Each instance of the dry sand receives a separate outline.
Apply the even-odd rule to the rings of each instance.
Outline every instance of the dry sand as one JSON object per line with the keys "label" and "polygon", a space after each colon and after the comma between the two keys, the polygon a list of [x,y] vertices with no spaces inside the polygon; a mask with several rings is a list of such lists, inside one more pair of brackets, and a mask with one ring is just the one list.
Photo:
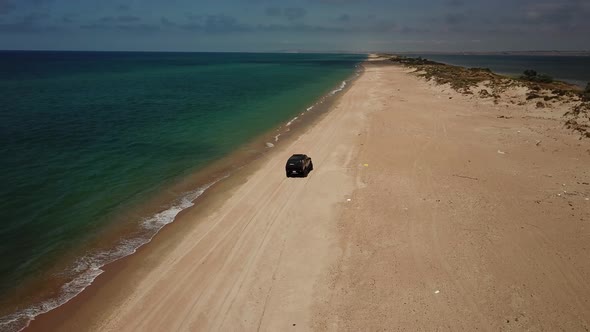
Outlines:
{"label": "dry sand", "polygon": [[[492,103],[435,86],[408,73],[409,69],[372,62],[331,110],[296,141],[276,147],[240,185],[220,196],[224,199],[198,218],[188,213],[184,218],[185,230],[166,245],[150,244],[149,262],[137,263],[121,270],[127,277],[112,278],[112,283],[99,287],[59,319],[39,319],[32,326],[35,330],[50,326],[57,330],[142,331],[263,331],[306,330],[388,331],[479,330],[589,331],[590,325],[590,175],[590,143],[563,128],[555,109]],[[307,153],[313,158],[315,170],[306,178],[285,179],[284,162],[291,153]]]}

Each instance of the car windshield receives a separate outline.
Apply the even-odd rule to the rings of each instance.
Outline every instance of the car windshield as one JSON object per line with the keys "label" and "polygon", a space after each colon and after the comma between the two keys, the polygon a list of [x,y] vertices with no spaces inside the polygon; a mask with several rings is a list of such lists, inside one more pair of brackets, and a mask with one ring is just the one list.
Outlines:
{"label": "car windshield", "polygon": [[298,158],[290,158],[288,161],[288,163],[293,164],[299,163],[303,161],[304,160],[300,157],[296,157]]}

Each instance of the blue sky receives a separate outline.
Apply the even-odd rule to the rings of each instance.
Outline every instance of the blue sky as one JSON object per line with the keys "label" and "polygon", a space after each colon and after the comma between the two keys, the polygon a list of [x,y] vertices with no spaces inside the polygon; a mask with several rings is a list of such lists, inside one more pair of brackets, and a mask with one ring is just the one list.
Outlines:
{"label": "blue sky", "polygon": [[307,0],[282,1],[278,0],[229,0],[209,1],[187,0],[0,0],[0,49],[93,50],[212,51],[272,51],[295,50],[322,51],[485,51],[516,50],[590,50],[590,0],[499,0],[493,1],[471,0]]}

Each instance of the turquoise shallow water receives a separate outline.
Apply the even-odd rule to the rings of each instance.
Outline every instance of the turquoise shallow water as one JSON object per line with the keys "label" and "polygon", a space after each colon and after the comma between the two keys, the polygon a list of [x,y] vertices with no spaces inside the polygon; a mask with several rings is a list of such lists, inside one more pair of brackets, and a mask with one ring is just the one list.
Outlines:
{"label": "turquoise shallow water", "polygon": [[[158,189],[198,170],[212,161],[221,158],[258,135],[290,119],[347,79],[364,56],[353,55],[289,54],[51,52],[50,52],[0,52],[0,197],[0,296],[8,294],[24,280],[49,268],[56,259],[99,235],[117,213],[156,194]],[[131,239],[109,253],[110,258],[86,257],[83,264],[76,264],[75,272],[88,275],[69,291],[74,292],[96,276],[100,264],[128,254],[147,239]],[[171,220],[177,212],[191,205],[191,199],[199,195],[203,188],[195,188],[166,211],[148,220],[137,221],[139,227],[156,230]]]}

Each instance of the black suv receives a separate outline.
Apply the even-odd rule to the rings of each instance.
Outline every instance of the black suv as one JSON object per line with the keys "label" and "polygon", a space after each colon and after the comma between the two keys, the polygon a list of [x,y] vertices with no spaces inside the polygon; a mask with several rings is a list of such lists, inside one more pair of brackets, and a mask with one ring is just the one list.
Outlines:
{"label": "black suv", "polygon": [[290,177],[294,175],[302,176],[306,177],[309,172],[313,170],[313,165],[312,161],[310,157],[304,154],[293,154],[288,160],[286,164],[286,177]]}

